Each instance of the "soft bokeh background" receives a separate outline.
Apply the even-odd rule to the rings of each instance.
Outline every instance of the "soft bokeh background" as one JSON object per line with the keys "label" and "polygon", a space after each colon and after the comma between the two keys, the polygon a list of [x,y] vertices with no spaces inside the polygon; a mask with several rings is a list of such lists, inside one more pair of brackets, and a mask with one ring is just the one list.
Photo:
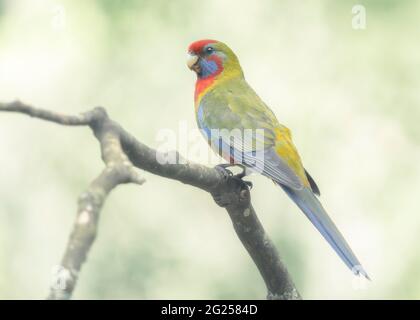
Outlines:
{"label": "soft bokeh background", "polygon": [[[18,98],[27,103],[61,112],[79,113],[98,105],[105,106],[111,115],[142,141],[157,148],[156,136],[163,127],[178,131],[179,121],[186,121],[191,128],[195,127],[192,101],[194,76],[185,66],[186,48],[190,42],[202,38],[220,39],[229,44],[237,53],[250,83],[275,112],[280,121],[291,128],[306,166],[321,187],[323,202],[374,280],[368,284],[358,282],[307,220],[282,192],[266,179],[255,176],[252,197],[259,216],[278,249],[304,298],[387,298],[420,298],[419,214],[420,168],[420,100],[418,92],[420,85],[419,1],[229,1],[51,0],[2,0],[0,4],[0,101],[5,102]],[[143,186],[122,186],[112,193],[102,213],[98,238],[81,273],[74,297],[79,299],[96,298],[148,299],[153,298],[265,298],[265,288],[256,268],[235,235],[227,214],[213,203],[208,194],[184,185],[145,173],[148,182]],[[60,261],[75,215],[77,196],[102,167],[97,143],[89,129],[63,127],[18,115],[0,113],[0,298],[43,298],[47,293],[53,267]],[[365,5],[367,17],[366,30],[353,30],[351,8],[358,3]]]}

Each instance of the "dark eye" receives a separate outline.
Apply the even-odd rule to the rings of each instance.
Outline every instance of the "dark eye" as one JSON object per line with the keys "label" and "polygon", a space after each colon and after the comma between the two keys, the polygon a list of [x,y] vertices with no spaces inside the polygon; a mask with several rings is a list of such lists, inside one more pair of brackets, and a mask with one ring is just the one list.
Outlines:
{"label": "dark eye", "polygon": [[214,48],[212,47],[207,47],[206,50],[207,53],[210,54],[214,51]]}

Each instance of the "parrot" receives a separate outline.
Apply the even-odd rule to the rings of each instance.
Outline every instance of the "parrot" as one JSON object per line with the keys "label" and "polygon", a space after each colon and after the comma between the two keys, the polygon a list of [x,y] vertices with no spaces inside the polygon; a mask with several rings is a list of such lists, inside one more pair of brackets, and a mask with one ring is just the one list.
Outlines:
{"label": "parrot", "polygon": [[213,150],[228,162],[223,167],[238,165],[249,171],[259,173],[270,179],[277,185],[282,188],[287,195],[301,210],[334,250],[345,264],[355,275],[362,276],[370,280],[369,276],[336,226],[323,207],[319,199],[320,191],[315,181],[304,167],[302,161],[292,140],[291,131],[285,126],[280,124],[273,112],[262,100],[247,82],[237,56],[225,43],[215,40],[206,39],[197,41],[189,45],[187,53],[187,67],[196,73],[196,80],[194,96],[195,113],[197,124],[203,136]]}

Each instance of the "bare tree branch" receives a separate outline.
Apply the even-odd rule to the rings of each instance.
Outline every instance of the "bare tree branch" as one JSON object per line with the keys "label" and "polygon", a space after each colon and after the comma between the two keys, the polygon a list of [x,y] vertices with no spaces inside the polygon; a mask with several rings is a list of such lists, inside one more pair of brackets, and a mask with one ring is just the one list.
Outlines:
{"label": "bare tree branch", "polygon": [[75,287],[78,275],[97,233],[99,214],[107,196],[111,190],[123,183],[134,183],[141,184],[145,181],[140,176],[135,167],[145,170],[160,176],[176,180],[201,189],[210,193],[219,205],[225,207],[232,221],[236,233],[253,260],[265,282],[268,291],[267,299],[300,299],[300,295],[294,285],[286,268],[282,262],[275,247],[262,226],[252,206],[248,187],[239,180],[226,176],[218,170],[186,161],[176,151],[174,155],[178,160],[176,164],[163,164],[158,161],[159,156],[165,156],[143,144],[125,130],[117,123],[109,118],[105,110],[99,107],[78,116],[60,114],[47,110],[36,108],[16,101],[11,103],[0,103],[0,111],[23,113],[33,117],[64,125],[75,126],[89,126],[100,144],[102,159],[105,164],[105,168],[80,197],[76,219],[65,253],[50,290],[49,299],[69,299]]}

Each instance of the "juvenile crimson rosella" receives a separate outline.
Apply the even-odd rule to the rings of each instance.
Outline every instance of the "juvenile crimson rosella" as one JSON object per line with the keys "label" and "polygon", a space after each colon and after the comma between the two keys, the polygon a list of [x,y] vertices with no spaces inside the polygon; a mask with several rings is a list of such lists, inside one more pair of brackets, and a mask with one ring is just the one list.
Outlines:
{"label": "juvenile crimson rosella", "polygon": [[237,57],[229,47],[223,43],[215,40],[201,40],[191,44],[188,49],[188,67],[198,75],[195,88],[195,105],[196,117],[199,128],[214,150],[230,163],[242,165],[271,179],[280,186],[305,214],[354,274],[368,276],[349,246],[318,200],[319,190],[316,184],[303,166],[299,155],[293,143],[289,129],[279,123],[274,114],[247,83]]}

